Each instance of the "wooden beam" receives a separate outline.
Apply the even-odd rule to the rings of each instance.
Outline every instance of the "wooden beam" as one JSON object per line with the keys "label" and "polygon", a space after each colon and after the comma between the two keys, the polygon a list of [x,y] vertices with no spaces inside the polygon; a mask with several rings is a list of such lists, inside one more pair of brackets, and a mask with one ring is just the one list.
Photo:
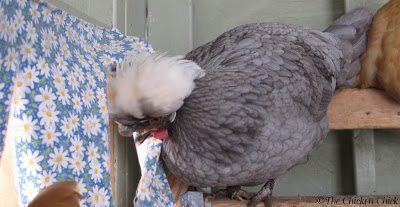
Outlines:
{"label": "wooden beam", "polygon": [[384,92],[373,89],[345,89],[338,92],[333,98],[329,106],[328,112],[330,129],[367,129],[400,128],[400,105],[391,98],[387,96]]}
{"label": "wooden beam", "polygon": [[[390,207],[399,206],[400,200],[400,196],[384,196],[386,195],[378,196],[355,196],[350,195],[346,196],[305,196],[283,197],[273,197],[270,202],[272,207],[329,207],[333,206],[336,207],[366,207],[364,206],[373,207]],[[243,202],[231,200],[225,199],[227,200],[220,200],[212,202],[212,207],[246,207],[246,203],[244,200]],[[261,203],[256,206],[259,207],[264,207],[265,205]]]}
{"label": "wooden beam", "polygon": [[374,133],[374,129],[365,129],[361,130],[353,130],[353,151],[355,187],[356,193],[358,195],[372,195],[376,194],[376,187],[375,154]]}

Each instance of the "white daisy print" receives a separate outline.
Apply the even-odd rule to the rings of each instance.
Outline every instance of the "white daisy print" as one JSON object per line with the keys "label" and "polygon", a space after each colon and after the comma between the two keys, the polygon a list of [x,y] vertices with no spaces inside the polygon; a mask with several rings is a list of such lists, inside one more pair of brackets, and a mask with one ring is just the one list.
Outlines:
{"label": "white daisy print", "polygon": [[94,96],[93,92],[88,86],[85,91],[84,90],[82,99],[84,106],[88,108],[90,107],[92,102],[93,102],[95,97]]}
{"label": "white daisy print", "polygon": [[13,44],[14,44],[17,38],[17,30],[16,26],[14,22],[8,22],[8,24],[6,30],[6,34],[7,38],[6,39]]}
{"label": "white daisy print", "polygon": [[81,100],[79,96],[75,94],[73,94],[73,100],[72,98],[73,104],[73,109],[76,111],[74,112],[81,113],[82,109],[82,105]]}
{"label": "white daisy print", "polygon": [[100,188],[99,192],[101,204],[105,207],[110,205],[109,199],[110,201],[110,196],[108,194],[106,189],[104,188]]}
{"label": "white daisy print", "polygon": [[42,189],[53,184],[56,180],[56,174],[51,172],[52,171],[43,171],[43,172],[39,180],[40,180],[40,188]]}
{"label": "white daisy print", "polygon": [[91,130],[90,133],[93,135],[97,136],[99,134],[100,130],[100,126],[99,119],[95,116],[97,115],[93,115],[90,117],[91,127],[90,126]]}
{"label": "white daisy print", "polygon": [[84,150],[83,146],[83,142],[78,136],[74,136],[70,141],[71,141],[71,145],[69,149],[73,154],[77,154],[83,156],[83,150]]}
{"label": "white daisy print", "polygon": [[19,6],[19,7],[23,9],[26,5],[27,2],[24,0],[17,0],[17,2]]}
{"label": "white daisy print", "polygon": [[99,102],[106,102],[106,94],[104,89],[100,87],[98,87],[96,91],[96,94]]}
{"label": "white daisy print", "polygon": [[36,32],[36,30],[32,23],[33,22],[29,22],[28,21],[26,30],[27,32],[27,37],[30,41],[31,43],[35,44],[37,40],[38,36]]}
{"label": "white daisy print", "polygon": [[31,16],[34,23],[38,23],[39,18],[41,15],[39,11],[38,10],[38,4],[31,4],[30,7],[31,5],[30,12]]}
{"label": "white daisy print", "polygon": [[144,42],[140,41],[133,43],[133,47],[138,50],[144,50],[146,45],[145,44]]}
{"label": "white daisy print", "polygon": [[67,44],[65,44],[61,46],[61,52],[62,56],[66,57],[64,58],[67,59],[68,59],[72,57],[72,55]]}
{"label": "white daisy print", "polygon": [[13,88],[14,96],[23,97],[24,97],[26,93],[30,93],[30,90],[28,86],[28,82],[26,76],[22,73],[17,73],[17,75],[16,76],[12,78],[13,86],[14,86]]}
{"label": "white daisy print", "polygon": [[55,21],[55,23],[57,30],[62,26],[63,26],[65,22],[66,16],[64,12],[63,12],[60,14],[56,15],[54,19]]}
{"label": "white daisy print", "polygon": [[94,45],[95,50],[100,51],[102,51],[104,47],[103,46],[103,45],[97,42],[96,42],[92,45]]}
{"label": "white daisy print", "polygon": [[74,68],[74,76],[81,82],[83,82],[85,80],[84,75],[80,67],[79,67],[76,63],[73,68]]}
{"label": "white daisy print", "polygon": [[150,185],[151,179],[150,179],[146,177],[142,177],[140,183],[141,181],[141,185],[138,186],[137,193],[138,199],[143,200],[150,200],[151,196],[151,193],[149,188],[147,187]]}
{"label": "white daisy print", "polygon": [[107,172],[109,172],[109,169],[111,165],[110,161],[110,157],[108,152],[106,152],[102,155],[103,161],[104,159],[103,165]]}
{"label": "white daisy print", "polygon": [[68,119],[64,117],[63,121],[62,119],[62,124],[61,129],[64,136],[72,137],[73,135],[73,129],[71,125],[71,124]]}
{"label": "white daisy print", "polygon": [[18,143],[23,141],[24,142],[31,142],[32,138],[36,139],[37,138],[37,134],[36,131],[38,130],[37,121],[38,120],[33,119],[32,116],[27,116],[26,114],[22,114],[22,119],[18,120],[17,121],[16,141]]}
{"label": "white daisy print", "polygon": [[88,82],[90,86],[95,87],[96,85],[96,81],[93,76],[94,75],[88,74],[87,77]]}
{"label": "white daisy print", "polygon": [[68,151],[64,151],[63,147],[62,146],[59,148],[54,148],[54,152],[50,154],[49,164],[51,165],[53,170],[57,170],[60,174],[62,172],[62,168],[66,168],[68,166],[68,162],[69,158],[67,157]]}
{"label": "white daisy print", "polygon": [[96,207],[101,207],[105,206],[104,203],[103,201],[102,203],[101,195],[99,191],[97,184],[95,187],[94,186],[91,192],[89,192],[89,201],[91,204],[91,206]]}
{"label": "white daisy print", "polygon": [[47,41],[42,41],[41,44],[42,51],[43,51],[46,57],[50,57],[51,48],[51,44]]}
{"label": "white daisy print", "polygon": [[21,46],[21,49],[22,61],[28,61],[28,63],[31,63],[35,61],[36,57],[36,50],[32,45],[31,43],[27,42],[23,42]]}
{"label": "white daisy print", "polygon": [[62,88],[58,88],[57,93],[58,91],[58,98],[61,102],[63,106],[64,105],[68,104],[70,100],[70,96],[68,92],[68,91],[69,90],[64,87],[60,87]]}
{"label": "white daisy print", "polygon": [[47,87],[47,85],[43,88],[44,87],[39,88],[39,95],[36,95],[34,99],[34,100],[40,104],[50,104],[48,105],[54,104],[55,99],[56,101],[56,96],[53,94],[52,89]]}
{"label": "white daisy print", "polygon": [[40,124],[46,126],[46,127],[55,126],[56,122],[60,121],[59,120],[58,117],[57,117],[59,113],[56,109],[56,105],[54,104],[41,104],[39,107],[38,117],[40,118]]}
{"label": "white daisy print", "polygon": [[87,149],[88,161],[92,163],[95,162],[97,163],[99,158],[98,150],[98,146],[97,148],[96,145],[92,142],[90,142],[88,147]]}
{"label": "white daisy print", "polygon": [[28,202],[30,201],[38,194],[39,190],[36,186],[32,181],[29,181],[23,185],[23,187],[22,194],[27,197]]}
{"label": "white daisy print", "polygon": [[69,123],[70,123],[73,130],[77,130],[78,128],[79,119],[77,115],[72,113],[70,113],[69,119]]}
{"label": "white daisy print", "polygon": [[98,27],[96,27],[95,30],[95,35],[99,38],[103,37],[103,29],[102,29]]}
{"label": "white daisy print", "polygon": [[65,86],[65,81],[62,73],[56,70],[55,69],[53,76],[54,80],[54,84],[56,88],[64,88]]}
{"label": "white daisy print", "polygon": [[45,29],[42,29],[41,32],[43,39],[42,43],[43,42],[44,42],[48,43],[51,48],[55,49],[57,42],[56,43],[57,37],[55,35],[54,31],[49,28]]}
{"label": "white daisy print", "polygon": [[105,80],[105,76],[104,72],[98,67],[96,67],[95,66],[94,71],[98,80],[103,81]]}
{"label": "white daisy print", "polygon": [[[87,61],[82,54],[79,53],[79,51],[76,51],[75,54],[76,54],[76,58],[77,58],[79,63],[85,68],[90,66],[87,62]],[[77,64],[76,67],[78,67]]]}
{"label": "white daisy print", "polygon": [[76,78],[75,74],[72,73],[68,75],[67,79],[69,86],[70,84],[73,90],[78,90],[79,84],[79,83]]}
{"label": "white daisy print", "polygon": [[6,100],[6,105],[10,105],[8,106],[12,107],[14,113],[19,114],[26,109],[25,105],[27,105],[29,103],[27,99],[25,99],[23,95],[18,94],[14,94],[14,96],[12,96],[12,98],[7,101]]}
{"label": "white daisy print", "polygon": [[87,192],[86,186],[82,179],[78,181],[77,182],[76,192],[80,193],[82,195]]}
{"label": "white daisy print", "polygon": [[82,156],[78,154],[73,154],[71,159],[70,160],[70,164],[69,168],[72,169],[73,173],[77,175],[78,175],[84,172],[84,167],[86,166],[86,162],[83,160],[83,156]]}
{"label": "white daisy print", "polygon": [[106,122],[108,119],[109,118],[107,109],[107,105],[105,101],[99,101],[98,106],[101,113],[101,118],[104,119],[102,120]]}
{"label": "white daisy print", "polygon": [[46,129],[42,129],[41,132],[42,143],[46,145],[48,147],[53,147],[55,143],[59,142],[59,138],[57,138],[61,136],[61,133],[54,131],[57,129],[54,127],[47,127]]}
{"label": "white daisy print", "polygon": [[102,140],[105,146],[109,146],[109,136],[108,131],[103,131],[101,136],[102,138]]}
{"label": "white daisy print", "polygon": [[3,99],[4,97],[3,89],[5,85],[4,83],[0,83],[0,99]]}
{"label": "white daisy print", "polygon": [[31,175],[35,176],[39,173],[38,172],[42,171],[42,168],[39,163],[43,160],[44,157],[40,155],[39,156],[39,151],[34,151],[32,154],[32,152],[29,148],[26,153],[22,153],[22,158],[21,156],[22,163],[22,167],[27,170],[26,171],[27,175]]}
{"label": "white daisy print", "polygon": [[20,10],[16,10],[15,14],[14,15],[14,23],[17,30],[17,31],[21,32],[24,28],[25,22],[24,16],[22,15],[22,11]]}
{"label": "white daisy print", "polygon": [[43,57],[39,57],[37,64],[37,67],[40,73],[40,74],[45,75],[46,79],[47,78],[50,76],[50,68],[46,61]]}
{"label": "white daisy print", "polygon": [[9,71],[16,71],[17,68],[19,64],[19,55],[15,49],[11,47],[7,49],[7,55],[5,57],[4,63],[3,63],[6,70]]}
{"label": "white daisy print", "polygon": [[68,64],[61,55],[57,54],[59,55],[56,56],[57,68],[60,70],[65,73],[68,69]]}
{"label": "white daisy print", "polygon": [[27,66],[25,70],[25,76],[29,87],[33,88],[34,87],[34,83],[40,82],[39,81],[38,76],[39,74],[35,68],[36,67]]}
{"label": "white daisy print", "polygon": [[89,117],[85,116],[83,120],[83,125],[84,135],[90,137],[91,137],[92,133],[92,128],[91,130],[92,125],[92,121]]}
{"label": "white daisy print", "polygon": [[51,10],[47,8],[44,8],[44,11],[42,12],[44,19],[45,22],[48,23],[51,21],[52,17]]}
{"label": "white daisy print", "polygon": [[0,18],[3,19],[5,17],[4,8],[1,7],[0,10]]}
{"label": "white daisy print", "polygon": [[100,61],[104,64],[102,65],[108,66],[113,63],[116,62],[115,58],[112,57],[106,54],[104,54],[100,57]]}
{"label": "white daisy print", "polygon": [[[0,38],[3,39],[7,40],[8,36],[7,38],[8,22],[6,21],[0,21]],[[1,18],[5,19],[5,17],[1,16],[0,19],[3,19]]]}

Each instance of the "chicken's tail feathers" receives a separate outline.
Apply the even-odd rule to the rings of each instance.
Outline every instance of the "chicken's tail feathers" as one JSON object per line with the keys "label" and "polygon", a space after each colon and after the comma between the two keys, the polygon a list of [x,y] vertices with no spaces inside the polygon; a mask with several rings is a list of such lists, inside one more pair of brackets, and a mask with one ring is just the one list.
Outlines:
{"label": "chicken's tail feathers", "polygon": [[76,187],[77,189],[77,183],[74,181],[62,181],[64,182],[59,182],[49,186],[40,192],[30,203],[27,207],[51,207],[55,206],[60,207],[79,207],[79,200],[83,198],[81,194],[77,192]]}
{"label": "chicken's tail feathers", "polygon": [[360,58],[363,53],[366,49],[367,43],[367,34],[370,27],[372,21],[373,15],[368,9],[364,8],[359,8],[351,11],[345,14],[336,20],[332,25],[327,28],[324,32],[328,32],[337,36],[345,42],[349,42],[351,47],[343,46],[344,54],[351,57],[350,62],[348,66],[344,68],[345,72],[343,77],[339,77],[338,84],[339,86],[344,85],[353,85],[355,81],[357,75],[360,69]]}

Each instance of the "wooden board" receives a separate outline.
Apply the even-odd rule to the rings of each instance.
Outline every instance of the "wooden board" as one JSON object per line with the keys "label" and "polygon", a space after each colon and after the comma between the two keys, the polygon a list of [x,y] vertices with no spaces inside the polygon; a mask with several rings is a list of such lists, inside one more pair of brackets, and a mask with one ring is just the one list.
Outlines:
{"label": "wooden board", "polygon": [[333,98],[329,106],[328,114],[329,118],[329,125],[330,129],[366,129],[400,128],[400,105],[384,93],[384,92],[373,89],[345,89],[338,92]]}
{"label": "wooden board", "polygon": [[[325,196],[315,197],[311,196],[281,197],[276,197],[271,199],[272,207],[326,207],[330,206],[339,207],[349,206],[354,207],[362,207],[366,206],[371,207],[390,207],[399,206],[400,200],[400,196],[350,196]],[[246,202],[242,202],[230,200],[220,200],[212,203],[212,207],[246,207]],[[257,207],[261,207],[266,206],[262,203],[257,205]]]}

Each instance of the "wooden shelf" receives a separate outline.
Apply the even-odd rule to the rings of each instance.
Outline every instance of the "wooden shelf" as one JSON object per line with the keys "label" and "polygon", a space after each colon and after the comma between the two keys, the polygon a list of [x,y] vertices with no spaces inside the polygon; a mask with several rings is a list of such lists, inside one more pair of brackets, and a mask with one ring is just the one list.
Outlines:
{"label": "wooden shelf", "polygon": [[[271,201],[271,207],[332,207],[330,206],[339,207],[366,207],[364,206],[373,207],[392,207],[400,205],[398,204],[393,204],[395,198],[399,204],[400,200],[400,196],[353,196],[349,195],[347,196],[325,196],[321,197],[307,196],[283,197],[273,197]],[[219,200],[212,203],[212,207],[246,207],[246,202],[235,201],[231,200]],[[265,206],[262,202],[256,206],[259,207],[263,207]],[[360,205],[360,201],[365,202]],[[369,204],[364,204],[367,202],[372,202]]]}
{"label": "wooden shelf", "polygon": [[400,128],[400,105],[391,98],[381,91],[373,89],[345,89],[338,92],[333,98],[329,106],[328,114],[329,118],[329,125],[330,129],[367,129]]}

